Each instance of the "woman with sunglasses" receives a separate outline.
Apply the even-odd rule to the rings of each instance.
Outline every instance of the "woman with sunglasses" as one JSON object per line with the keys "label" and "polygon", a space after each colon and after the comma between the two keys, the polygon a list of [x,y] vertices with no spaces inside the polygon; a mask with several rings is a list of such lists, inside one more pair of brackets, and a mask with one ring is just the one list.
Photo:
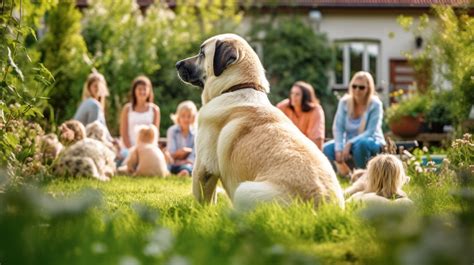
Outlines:
{"label": "woman with sunglasses", "polygon": [[328,142],[324,145],[323,152],[331,161],[335,161],[338,169],[348,167],[344,163],[352,157],[356,168],[365,168],[368,160],[373,156],[377,155],[385,144],[384,136],[382,130],[383,108],[382,103],[376,94],[373,78],[369,72],[360,71],[354,75],[349,85],[349,93],[344,96],[339,102],[333,124],[333,130],[334,140]]}
{"label": "woman with sunglasses", "polygon": [[322,108],[312,86],[308,83],[299,80],[298,82],[294,83],[292,87],[288,98],[277,104],[277,107],[299,128],[302,133],[315,143],[320,150],[322,150],[325,134],[325,122],[324,113]]}

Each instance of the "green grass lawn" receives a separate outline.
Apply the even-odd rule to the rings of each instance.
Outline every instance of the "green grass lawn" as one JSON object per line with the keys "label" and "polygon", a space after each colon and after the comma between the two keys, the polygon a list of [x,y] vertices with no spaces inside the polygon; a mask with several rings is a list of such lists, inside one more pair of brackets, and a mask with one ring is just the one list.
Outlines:
{"label": "green grass lawn", "polygon": [[[202,206],[195,202],[191,193],[191,180],[171,177],[167,179],[115,177],[111,182],[103,182],[87,179],[55,180],[38,188],[6,193],[0,198],[0,238],[0,264],[205,264],[372,264],[376,263],[393,264],[398,263],[398,255],[386,250],[387,243],[377,224],[378,212],[368,211],[357,205],[348,205],[344,211],[327,204],[314,211],[310,204],[298,203],[286,208],[275,205],[264,205],[248,213],[235,212],[224,194],[220,195],[218,205]],[[431,189],[429,193],[422,192],[422,185],[413,185],[406,188],[417,204],[416,211],[403,210],[401,215],[396,215],[397,209],[385,215],[396,214],[393,220],[383,221],[384,225],[391,224],[390,231],[396,235],[404,223],[458,208],[445,186]],[[390,240],[407,241],[393,236]]]}

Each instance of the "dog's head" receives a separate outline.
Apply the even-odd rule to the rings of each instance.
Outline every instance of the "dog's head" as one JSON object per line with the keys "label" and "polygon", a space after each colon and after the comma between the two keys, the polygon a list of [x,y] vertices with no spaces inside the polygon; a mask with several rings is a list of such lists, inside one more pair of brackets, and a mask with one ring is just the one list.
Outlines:
{"label": "dog's head", "polygon": [[86,138],[86,131],[84,126],[80,121],[74,120],[68,120],[59,126],[60,134],[60,140],[63,144],[67,145],[71,145],[77,142]]}
{"label": "dog's head", "polygon": [[221,34],[213,37],[207,40],[201,45],[199,53],[192,57],[177,62],[176,67],[180,78],[185,82],[203,88],[202,99],[204,104],[233,86],[249,83],[254,84],[262,88],[268,93],[269,91],[269,84],[265,76],[263,67],[256,53],[246,41],[238,35],[232,34]]}
{"label": "dog's head", "polygon": [[149,144],[156,143],[158,138],[159,137],[157,128],[155,125],[151,124],[152,125],[143,125],[139,126],[136,128],[138,132],[137,137],[137,143]]}
{"label": "dog's head", "polygon": [[85,127],[86,131],[86,136],[89,138],[95,139],[99,141],[106,142],[107,142],[107,138],[108,134],[107,129],[102,123],[98,121],[95,121],[89,124]]}

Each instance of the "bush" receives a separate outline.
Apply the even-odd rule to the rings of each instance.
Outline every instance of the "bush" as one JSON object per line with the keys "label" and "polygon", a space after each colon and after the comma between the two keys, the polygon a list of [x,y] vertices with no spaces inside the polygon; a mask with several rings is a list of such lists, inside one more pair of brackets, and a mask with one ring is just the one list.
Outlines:
{"label": "bush", "polygon": [[453,93],[449,91],[435,93],[431,98],[430,102],[427,107],[425,115],[425,122],[430,124],[435,123],[441,124],[445,125],[452,124],[452,119],[453,121],[451,110],[446,103],[456,99],[453,98]]}
{"label": "bush", "polygon": [[456,139],[452,144],[451,149],[449,149],[447,156],[449,162],[454,170],[460,171],[464,171],[470,172],[471,176],[470,183],[474,184],[474,180],[472,179],[472,175],[474,175],[474,140],[471,134],[465,134],[462,139]]}
{"label": "bush", "polygon": [[[32,9],[25,10],[25,6],[19,5],[15,1],[7,3],[3,3],[0,18],[1,23],[0,36],[0,68],[2,72],[0,80],[0,169],[6,169],[9,177],[19,181],[26,176],[30,177],[32,173],[31,168],[33,160],[35,136],[43,133],[37,122],[43,121],[42,113],[48,106],[46,98],[53,80],[49,71],[42,65],[36,62],[34,57],[30,57],[24,41],[28,37],[35,39],[35,35],[33,29],[23,22],[21,14],[27,13],[32,10],[44,10],[40,3],[26,6]],[[11,15],[20,13],[19,17]],[[5,184],[0,182],[0,186]]]}

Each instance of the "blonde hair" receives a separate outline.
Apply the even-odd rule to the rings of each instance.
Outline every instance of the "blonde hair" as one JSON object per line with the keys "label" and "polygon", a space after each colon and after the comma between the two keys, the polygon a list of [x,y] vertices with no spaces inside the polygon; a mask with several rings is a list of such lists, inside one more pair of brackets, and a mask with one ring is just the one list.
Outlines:
{"label": "blonde hair", "polygon": [[[348,90],[348,94],[343,97],[343,99],[347,100],[347,105],[348,113],[351,117],[353,116],[356,103],[355,99],[353,95],[353,91],[352,86],[356,80],[361,79],[365,80],[367,84],[367,92],[363,103],[367,109],[367,107],[372,97],[377,95],[375,88],[375,84],[372,75],[368,72],[363,71],[359,71],[354,74],[349,84]],[[363,118],[359,127],[359,134],[365,130],[367,120]]]}
{"label": "blonde hair", "polygon": [[377,195],[385,197],[390,199],[397,195],[402,195],[401,188],[404,183],[406,178],[404,168],[402,163],[396,156],[388,154],[382,154],[375,157],[369,161],[367,168],[367,187],[366,192],[375,192]]}
{"label": "blonde hair", "polygon": [[194,119],[193,124],[192,122],[191,127],[195,127],[196,123],[196,120],[197,108],[193,101],[188,100],[180,103],[177,108],[176,113],[170,115],[170,116],[172,120],[175,124],[178,124],[178,120],[180,115],[183,111],[190,111]]}
{"label": "blonde hair", "polygon": [[348,110],[351,115],[353,114],[355,103],[356,105],[355,99],[353,95],[353,91],[352,86],[356,80],[361,79],[365,80],[366,84],[367,82],[367,87],[368,91],[365,98],[363,103],[367,106],[372,96],[376,94],[374,81],[372,75],[368,72],[362,71],[358,71],[360,72],[355,73],[351,80],[349,84],[348,91],[348,95],[346,95],[346,98],[348,98]]}
{"label": "blonde hair", "polygon": [[105,109],[105,97],[109,96],[110,95],[109,91],[107,87],[106,81],[103,75],[95,71],[90,74],[89,75],[84,85],[82,95],[82,100],[85,100],[91,97],[92,97],[92,95],[90,91],[90,88],[94,82],[99,82],[103,84],[103,86],[99,86],[99,90],[97,93],[99,98],[98,99],[104,109]]}
{"label": "blonde hair", "polygon": [[152,124],[148,125],[143,125],[137,126],[137,130],[138,130],[136,142],[139,143],[145,143],[150,144],[157,143],[158,137],[158,130],[156,126]]}

